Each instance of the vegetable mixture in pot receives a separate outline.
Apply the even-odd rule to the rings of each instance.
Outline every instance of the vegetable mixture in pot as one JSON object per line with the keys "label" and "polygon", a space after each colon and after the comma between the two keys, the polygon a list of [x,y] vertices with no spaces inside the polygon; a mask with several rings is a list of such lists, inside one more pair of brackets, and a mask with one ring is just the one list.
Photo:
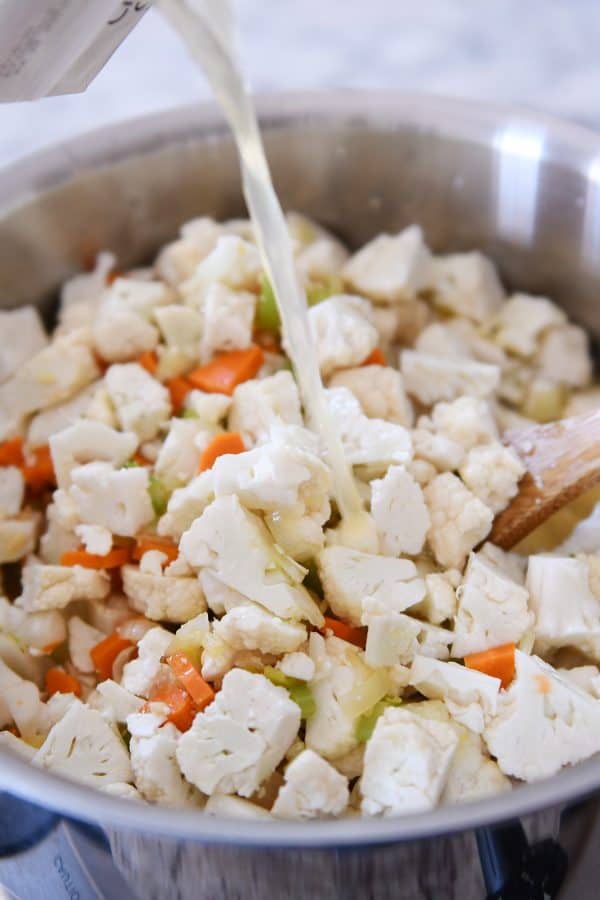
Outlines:
{"label": "vegetable mixture in pot", "polygon": [[600,750],[600,556],[557,549],[530,555],[504,552],[486,541],[494,518],[517,492],[524,464],[502,441],[502,431],[600,406],[586,336],[550,299],[521,293],[506,295],[492,262],[477,251],[436,257],[417,226],[377,237],[353,255],[326,230],[296,213],[287,216],[327,399],[369,518],[358,548],[350,542],[332,498],[331,473],[317,435],[305,427],[298,389],[281,341],[278,311],[247,221],[193,220],[147,269],[119,272],[112,254],[100,253],[93,272],[76,276],[63,286],[57,326],[49,338],[31,306],[0,314],[0,743],[38,765],[122,797],[248,818],[399,815],[490,795],[551,774]]}

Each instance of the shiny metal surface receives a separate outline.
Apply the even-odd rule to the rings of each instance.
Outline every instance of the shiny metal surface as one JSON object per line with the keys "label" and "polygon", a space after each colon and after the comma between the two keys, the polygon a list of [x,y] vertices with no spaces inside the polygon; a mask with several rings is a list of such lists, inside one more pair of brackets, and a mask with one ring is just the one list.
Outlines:
{"label": "shiny metal surface", "polygon": [[[600,335],[597,301],[600,271],[600,137],[583,129],[510,109],[492,108],[434,97],[360,93],[269,98],[260,103],[269,158],[283,203],[318,218],[355,246],[376,233],[419,221],[435,250],[482,249],[496,258],[507,285],[551,295],[596,336]],[[243,213],[235,152],[221,119],[211,107],[180,110],[112,127],[42,153],[0,173],[0,307],[35,301],[50,309],[58,284],[100,248],[114,249],[124,267],[148,259],[161,243],[173,237],[180,222],[195,215],[233,216]],[[212,842],[276,846],[353,846],[430,837],[530,813],[593,792],[600,787],[600,759],[593,759],[546,780],[485,801],[394,819],[296,823],[249,822],[206,818],[197,812],[136,805],[61,779],[0,751],[0,787],[59,811],[114,827]]]}

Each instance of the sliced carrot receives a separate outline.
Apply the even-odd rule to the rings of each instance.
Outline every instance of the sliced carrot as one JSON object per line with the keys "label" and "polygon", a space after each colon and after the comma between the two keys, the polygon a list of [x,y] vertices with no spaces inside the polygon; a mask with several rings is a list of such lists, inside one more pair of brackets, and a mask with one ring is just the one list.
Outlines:
{"label": "sliced carrot", "polygon": [[363,366],[372,365],[379,365],[386,366],[387,364],[386,360],[381,350],[376,347],[362,363]]}
{"label": "sliced carrot", "polygon": [[359,627],[351,626],[337,619],[325,616],[325,623],[321,631],[322,634],[329,630],[337,637],[364,649],[366,643],[367,627]]}
{"label": "sliced carrot", "polygon": [[178,547],[173,541],[168,538],[162,537],[155,535],[141,535],[137,538],[135,547],[132,554],[134,560],[139,561],[146,552],[156,550],[166,555],[168,559],[168,563],[172,562],[178,557],[179,553]]}
{"label": "sliced carrot", "polygon": [[118,632],[114,632],[90,649],[90,656],[94,665],[96,672],[103,679],[111,678],[113,665],[118,655],[124,650],[130,647],[134,646],[134,642],[121,636]]}
{"label": "sliced carrot", "polygon": [[210,393],[221,393],[231,395],[237,385],[254,377],[262,366],[264,359],[264,353],[261,347],[255,344],[246,349],[231,351],[217,355],[211,362],[188,373],[187,379],[195,387]]}
{"label": "sliced carrot", "polygon": [[[190,695],[185,688],[175,684],[166,684],[154,691],[150,697],[148,702],[160,702],[168,706],[170,711],[167,717],[167,721],[172,722],[181,732],[185,732],[191,727],[194,717],[198,711]],[[149,704],[144,704],[142,711],[149,711]]]}
{"label": "sliced carrot", "polygon": [[96,569],[110,569],[119,567],[126,564],[129,560],[130,555],[128,549],[124,547],[113,547],[109,553],[105,555],[99,555],[90,553],[83,549],[74,550],[63,553],[60,559],[60,564],[64,566],[74,566],[78,565],[85,568]]}
{"label": "sliced carrot", "polygon": [[202,472],[212,467],[219,456],[223,455],[240,453],[246,450],[243,440],[240,434],[236,432],[218,434],[207,446],[201,454],[198,467],[198,473]]}
{"label": "sliced carrot", "polygon": [[170,393],[171,403],[174,411],[177,415],[182,411],[188,394],[193,388],[192,384],[184,377],[180,376],[173,378],[166,382],[166,386]]}
{"label": "sliced carrot", "polygon": [[22,471],[24,479],[28,487],[35,493],[39,493],[46,488],[56,486],[56,481],[53,464],[49,448],[46,444],[37,448],[32,451],[33,461],[30,463],[26,462],[22,467]]}
{"label": "sliced carrot", "polygon": [[22,438],[17,437],[0,443],[0,466],[11,466],[20,467],[24,464],[23,451],[22,453],[23,442]]}
{"label": "sliced carrot", "polygon": [[46,689],[49,697],[56,693],[72,693],[79,698],[82,694],[82,686],[80,681],[74,676],[57,667],[54,667],[47,670],[45,677]]}
{"label": "sliced carrot", "polygon": [[465,656],[464,661],[466,666],[501,680],[502,686],[506,688],[514,678],[515,670],[515,643],[509,643]]}
{"label": "sliced carrot", "polygon": [[213,701],[215,695],[213,689],[202,677],[189,658],[185,653],[177,652],[167,657],[166,661],[178,680],[189,694],[199,710],[203,710],[207,706]]}
{"label": "sliced carrot", "polygon": [[137,363],[152,375],[154,375],[158,366],[158,359],[156,354],[151,351],[146,351],[137,358]]}

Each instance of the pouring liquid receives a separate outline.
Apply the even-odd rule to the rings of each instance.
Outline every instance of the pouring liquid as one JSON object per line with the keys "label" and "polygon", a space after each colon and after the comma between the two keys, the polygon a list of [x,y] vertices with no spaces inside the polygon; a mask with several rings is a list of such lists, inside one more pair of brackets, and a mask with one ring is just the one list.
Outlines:
{"label": "pouring liquid", "polygon": [[353,480],[351,468],[346,461],[336,425],[329,410],[320,375],[317,356],[310,330],[306,298],[297,278],[291,242],[283,212],[273,185],[252,101],[234,53],[232,35],[231,0],[195,0],[193,9],[186,0],[161,0],[161,7],[186,44],[194,60],[200,64],[231,127],[240,157],[244,193],[264,268],[273,286],[288,350],[296,375],[308,425],[320,436],[333,477],[333,493],[342,518],[346,542],[359,545],[368,518]]}

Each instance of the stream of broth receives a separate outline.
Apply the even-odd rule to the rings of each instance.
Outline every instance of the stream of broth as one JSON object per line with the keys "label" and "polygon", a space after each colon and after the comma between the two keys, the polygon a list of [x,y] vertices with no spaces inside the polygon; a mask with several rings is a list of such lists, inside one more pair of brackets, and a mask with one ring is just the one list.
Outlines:
{"label": "stream of broth", "polygon": [[241,71],[233,45],[231,0],[195,0],[193,6],[184,0],[161,0],[160,6],[180,35],[194,60],[202,67],[235,137],[241,165],[244,194],[264,267],[273,287],[279,310],[288,353],[294,368],[308,425],[319,435],[333,476],[333,494],[344,521],[346,539],[358,545],[367,519],[350,468],[345,458],[338,430],[330,412],[321,380],[316,351],[310,330],[306,298],[297,278],[291,242],[284,215],[273,185],[252,100]]}

